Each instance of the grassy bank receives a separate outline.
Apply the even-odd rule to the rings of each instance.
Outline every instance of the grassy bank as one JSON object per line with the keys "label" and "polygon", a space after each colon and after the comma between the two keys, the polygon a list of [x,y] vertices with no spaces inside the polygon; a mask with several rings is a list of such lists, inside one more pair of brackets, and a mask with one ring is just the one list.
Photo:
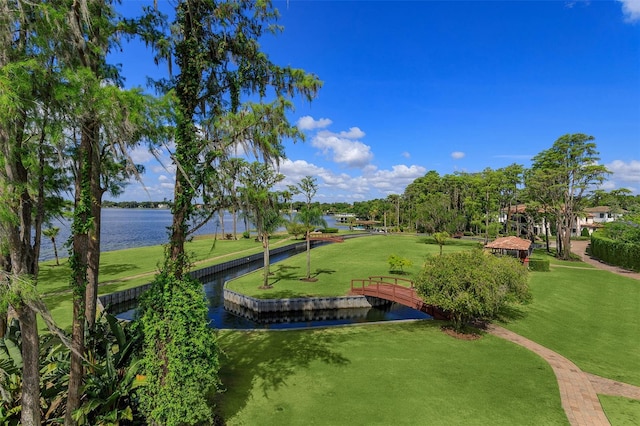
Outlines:
{"label": "grassy bank", "polygon": [[[220,345],[224,352],[222,379],[228,391],[220,395],[221,414],[232,424],[566,424],[554,375],[543,360],[518,346],[489,335],[477,341],[460,341],[443,334],[436,321],[283,332],[220,332]],[[552,259],[552,272],[533,272],[530,281],[534,301],[516,313],[516,318],[505,326],[569,358],[584,370],[605,377],[640,385],[640,340],[636,337],[640,324],[640,282],[592,268],[581,262],[564,262]],[[260,271],[233,282],[233,286],[244,285],[247,293],[262,297],[293,297],[299,295],[334,295],[347,293],[351,279],[375,275],[389,275],[387,259],[391,253],[410,259],[414,264],[405,269],[408,277],[419,270],[426,255],[438,254],[439,246],[426,244],[424,237],[383,235],[351,240],[314,249],[311,260],[312,271],[319,281],[310,284],[299,280],[306,273],[306,255],[302,254],[275,265],[272,290],[259,290]],[[150,247],[103,254],[102,282],[101,291],[130,285],[140,279],[148,282],[162,256],[162,247]],[[261,251],[261,245],[252,240],[218,241],[215,250],[210,251],[212,241],[196,241],[188,245],[197,259],[207,259],[207,264],[222,262],[238,256]],[[70,325],[71,305],[63,267],[50,267],[51,272],[59,275],[39,284],[41,289],[49,289],[48,303],[63,326]],[[612,425],[640,424],[640,403],[622,398],[600,397]],[[443,252],[468,249],[476,245],[472,242],[452,240]]]}
{"label": "grassy bank", "polygon": [[416,322],[412,323],[358,326],[308,331],[267,332],[227,332],[221,336],[220,343],[227,356],[221,374],[227,391],[221,395],[219,406],[228,425],[296,425],[300,424],[333,425],[343,424],[358,425],[474,424],[479,425],[568,424],[561,406],[555,376],[547,363],[532,353],[493,336],[486,336],[476,341],[457,340],[441,332],[437,322]]}
{"label": "grassy bank", "polygon": [[[163,259],[163,245],[134,248],[102,253],[101,258],[99,281],[99,294],[106,294],[144,284],[150,282],[160,266]],[[61,259],[61,266],[56,266],[54,261],[41,262],[38,289],[59,325],[64,328],[71,326],[71,316],[72,308],[69,289],[70,270],[67,259]],[[191,254],[195,269],[231,260],[238,257],[261,252],[262,248],[261,244],[253,239],[227,240],[215,240],[211,237],[201,237],[186,244],[186,250]],[[273,239],[272,243],[273,247],[291,242],[287,237],[279,236]]]}
{"label": "grassy bank", "polygon": [[[229,282],[227,288],[259,299],[323,296],[340,296],[348,293],[352,279],[364,278],[377,275],[390,275],[388,259],[391,253],[410,260],[412,265],[404,268],[405,274],[396,276],[410,278],[419,272],[427,256],[439,254],[439,245],[425,243],[432,241],[424,237],[398,234],[396,235],[380,235],[346,240],[342,243],[334,243],[313,249],[311,253],[311,275],[318,280],[314,282],[301,281],[300,278],[306,276],[306,254],[302,254],[277,263],[270,268],[274,275],[268,279],[273,288],[264,290],[259,288],[262,284],[262,271],[257,271]],[[477,242],[451,239],[443,248],[443,253],[469,249],[477,246]]]}
{"label": "grassy bank", "polygon": [[[510,329],[569,358],[585,371],[631,384],[640,385],[640,340],[638,332],[640,328],[640,281],[616,275],[608,271],[552,267],[550,272],[532,273],[530,283],[534,301],[522,311],[518,320],[506,325]],[[566,266],[576,266],[575,262],[567,262]]]}

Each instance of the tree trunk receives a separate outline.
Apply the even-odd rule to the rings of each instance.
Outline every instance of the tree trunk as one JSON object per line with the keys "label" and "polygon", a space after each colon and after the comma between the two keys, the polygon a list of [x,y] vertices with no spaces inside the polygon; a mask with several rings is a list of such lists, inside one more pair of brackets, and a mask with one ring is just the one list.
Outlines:
{"label": "tree trunk", "polygon": [[65,426],[78,424],[72,417],[74,411],[80,407],[80,388],[82,384],[83,372],[82,356],[84,352],[84,344],[86,287],[88,287],[88,263],[90,252],[90,236],[94,231],[90,230],[91,215],[93,211],[92,193],[93,187],[92,183],[93,171],[98,165],[92,163],[95,159],[94,151],[98,141],[94,141],[97,125],[93,117],[87,117],[83,122],[80,146],[78,152],[78,165],[75,186],[75,208],[72,226],[72,250],[70,261],[72,270],[73,308],[72,337],[72,348],[65,420]]}
{"label": "tree trunk", "polygon": [[263,258],[264,262],[264,266],[263,270],[264,272],[263,283],[263,287],[267,288],[269,285],[270,260],[269,245],[269,236],[265,232],[262,236],[262,243],[264,250]]}
{"label": "tree trunk", "polygon": [[550,252],[550,242],[549,223],[548,218],[546,215],[544,218],[544,222],[546,241],[546,250],[549,254]]}
{"label": "tree trunk", "polygon": [[562,260],[571,260],[571,233],[573,222],[572,214],[569,214],[565,220],[564,228],[564,232],[562,235]]}
{"label": "tree trunk", "polygon": [[56,266],[59,266],[59,259],[56,242],[55,237],[52,237],[51,239],[54,251],[54,255],[56,263]]}
{"label": "tree trunk", "polygon": [[[36,279],[34,267],[37,262],[34,258],[34,250],[31,244],[32,220],[33,208],[31,199],[27,190],[29,179],[28,171],[24,164],[23,154],[26,150],[23,144],[26,119],[24,111],[16,120],[15,125],[16,133],[11,137],[0,128],[0,149],[4,159],[6,182],[3,186],[9,198],[7,205],[18,223],[13,225],[7,224],[7,239],[10,255],[10,265],[5,265],[5,269],[11,269],[11,280]],[[39,340],[35,312],[23,301],[18,301],[13,307],[18,314],[18,318],[21,323],[23,367],[22,376],[23,386],[22,390],[21,425],[39,425],[41,417],[40,413],[39,360]],[[18,299],[23,295],[17,293]]]}
{"label": "tree trunk", "polygon": [[561,256],[562,248],[562,228],[563,228],[560,220],[556,218],[556,257],[560,257]]}
{"label": "tree trunk", "polygon": [[310,251],[311,247],[310,240],[310,233],[309,229],[307,229],[306,234],[306,245],[307,265],[307,274],[306,278],[310,280]]}
{"label": "tree trunk", "polygon": [[171,263],[171,267],[177,279],[181,280],[186,267],[185,252],[184,246],[186,237],[186,223],[189,210],[190,198],[186,199],[184,188],[185,183],[181,173],[177,172],[174,196],[174,203],[172,211],[173,215],[173,219],[171,229],[169,259]]}
{"label": "tree trunk", "polygon": [[485,200],[486,204],[485,219],[485,244],[487,244],[489,240],[489,203],[490,197],[489,199],[489,194],[487,191]]}
{"label": "tree trunk", "polygon": [[39,397],[40,393],[39,366],[39,341],[36,316],[36,312],[27,305],[25,305],[16,310],[21,327],[22,341],[23,374],[22,385],[22,406],[21,425],[39,426],[41,422],[40,403]]}
{"label": "tree trunk", "polygon": [[81,353],[84,353],[84,308],[83,310],[84,295],[74,295],[72,335],[72,348],[70,366],[66,412],[65,417],[65,425],[76,425],[76,421],[72,418],[73,412],[79,408],[80,404],[80,388],[82,384],[83,372],[83,367]]}
{"label": "tree trunk", "polygon": [[232,211],[233,225],[233,239],[236,240],[237,240],[237,209],[234,207]]}
{"label": "tree trunk", "polygon": [[[100,158],[100,152],[95,144],[92,151],[91,172],[91,214],[93,221],[93,226],[89,232],[88,237],[87,270],[87,282],[85,298],[85,310],[84,315],[87,321],[89,328],[93,328],[96,320],[100,257],[101,237],[101,218],[102,198],[105,191],[101,188],[100,179],[101,175]],[[92,140],[97,144],[99,139],[98,126],[94,125],[93,129]]]}

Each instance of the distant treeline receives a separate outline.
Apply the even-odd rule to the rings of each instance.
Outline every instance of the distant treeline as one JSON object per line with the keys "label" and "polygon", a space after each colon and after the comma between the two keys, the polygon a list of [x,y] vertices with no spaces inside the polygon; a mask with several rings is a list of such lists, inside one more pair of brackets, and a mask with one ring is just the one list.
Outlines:
{"label": "distant treeline", "polygon": [[117,202],[113,201],[103,201],[102,205],[104,208],[150,208],[148,209],[155,208],[153,209],[162,208],[170,208],[170,202],[166,201],[145,201],[141,202],[135,201],[121,201]]}

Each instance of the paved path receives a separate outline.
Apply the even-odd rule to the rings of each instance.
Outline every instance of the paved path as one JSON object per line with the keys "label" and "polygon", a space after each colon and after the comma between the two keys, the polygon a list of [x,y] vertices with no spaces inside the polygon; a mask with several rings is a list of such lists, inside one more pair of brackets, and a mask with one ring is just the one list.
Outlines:
{"label": "paved path", "polygon": [[586,249],[590,242],[591,241],[571,241],[571,251],[575,254],[581,257],[582,261],[596,267],[596,268],[606,270],[616,274],[640,280],[640,273],[634,272],[615,266],[607,264],[586,254]]}
{"label": "paved path", "polygon": [[[610,425],[599,401],[597,394],[618,396],[640,400],[640,387],[619,382],[584,372],[568,359],[539,344],[497,325],[491,324],[487,326],[487,332],[520,345],[536,353],[548,362],[553,370],[558,382],[562,406],[571,425],[578,426],[587,426]],[[589,241],[572,241],[572,251],[582,257],[583,261],[601,269],[640,280],[640,274],[632,272],[613,266],[605,264],[584,254]]]}

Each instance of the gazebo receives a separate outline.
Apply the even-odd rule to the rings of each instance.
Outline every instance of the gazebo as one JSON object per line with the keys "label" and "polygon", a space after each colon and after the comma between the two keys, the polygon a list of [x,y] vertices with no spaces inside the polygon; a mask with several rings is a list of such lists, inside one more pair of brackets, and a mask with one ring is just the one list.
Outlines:
{"label": "gazebo", "polygon": [[490,249],[494,254],[511,255],[518,258],[523,262],[528,262],[528,257],[531,253],[532,250],[531,245],[531,241],[513,236],[499,238],[485,245],[485,249]]}

